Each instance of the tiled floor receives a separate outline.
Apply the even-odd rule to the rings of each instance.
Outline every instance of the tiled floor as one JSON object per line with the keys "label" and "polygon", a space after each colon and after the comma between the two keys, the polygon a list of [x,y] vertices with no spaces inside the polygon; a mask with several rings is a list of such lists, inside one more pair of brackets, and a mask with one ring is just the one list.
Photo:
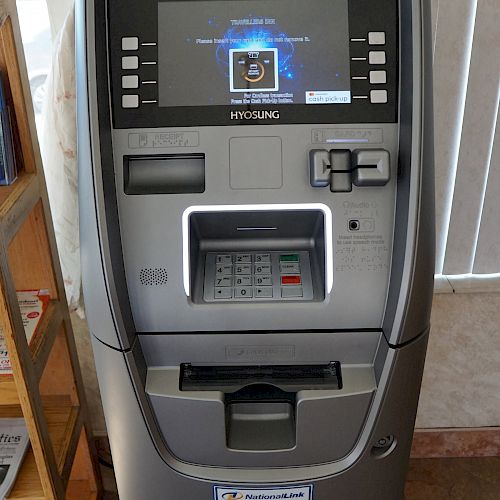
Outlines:
{"label": "tiled floor", "polygon": [[407,480],[406,495],[406,500],[500,500],[500,457],[496,458],[457,458],[435,459],[412,459]]}
{"label": "tiled floor", "polygon": [[[406,500],[500,500],[500,456],[499,458],[417,459],[411,461],[406,490]],[[111,469],[103,469],[104,483],[107,490],[105,500],[118,500]]]}

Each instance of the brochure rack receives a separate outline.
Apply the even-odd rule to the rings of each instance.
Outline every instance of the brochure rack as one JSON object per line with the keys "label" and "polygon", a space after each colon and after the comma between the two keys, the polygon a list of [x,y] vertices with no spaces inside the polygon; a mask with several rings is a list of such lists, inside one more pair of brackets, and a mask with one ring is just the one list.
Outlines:
{"label": "brochure rack", "polygon": [[[3,330],[13,370],[13,376],[0,376],[0,417],[24,417],[29,433],[31,446],[22,464],[9,499],[79,499],[100,498],[102,491],[74,338],[63,285],[38,147],[29,118],[31,107],[24,91],[28,86],[23,67],[19,64],[22,54],[18,27],[9,16],[4,17],[0,6],[0,69],[3,73],[7,99],[14,112],[13,129],[19,173],[17,181],[13,185],[0,188],[0,326]],[[33,342],[28,346],[20,314],[15,290],[49,289],[51,300]]]}

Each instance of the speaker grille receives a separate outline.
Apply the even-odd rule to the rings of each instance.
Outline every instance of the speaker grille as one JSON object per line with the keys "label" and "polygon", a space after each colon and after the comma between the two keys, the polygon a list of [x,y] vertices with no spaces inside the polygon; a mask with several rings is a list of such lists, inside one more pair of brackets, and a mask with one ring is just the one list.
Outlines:
{"label": "speaker grille", "polygon": [[168,280],[168,274],[166,268],[142,268],[139,277],[141,285],[146,286],[159,286],[166,285]]}

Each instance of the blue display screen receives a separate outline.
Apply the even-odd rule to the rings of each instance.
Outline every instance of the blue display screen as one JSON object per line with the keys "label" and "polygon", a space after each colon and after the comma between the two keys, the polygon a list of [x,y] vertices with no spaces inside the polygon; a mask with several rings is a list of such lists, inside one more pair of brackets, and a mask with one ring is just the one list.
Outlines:
{"label": "blue display screen", "polygon": [[171,1],[159,3],[159,104],[163,107],[190,106],[264,106],[299,104],[346,104],[351,102],[349,60],[348,0],[233,0],[198,1]]}

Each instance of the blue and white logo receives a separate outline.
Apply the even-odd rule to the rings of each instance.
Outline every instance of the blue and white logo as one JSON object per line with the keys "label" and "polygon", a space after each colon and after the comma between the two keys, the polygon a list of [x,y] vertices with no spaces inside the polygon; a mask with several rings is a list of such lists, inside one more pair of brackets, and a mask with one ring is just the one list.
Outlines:
{"label": "blue and white logo", "polygon": [[312,484],[308,486],[285,488],[274,488],[254,489],[214,486],[214,500],[299,500],[313,500],[313,489]]}

